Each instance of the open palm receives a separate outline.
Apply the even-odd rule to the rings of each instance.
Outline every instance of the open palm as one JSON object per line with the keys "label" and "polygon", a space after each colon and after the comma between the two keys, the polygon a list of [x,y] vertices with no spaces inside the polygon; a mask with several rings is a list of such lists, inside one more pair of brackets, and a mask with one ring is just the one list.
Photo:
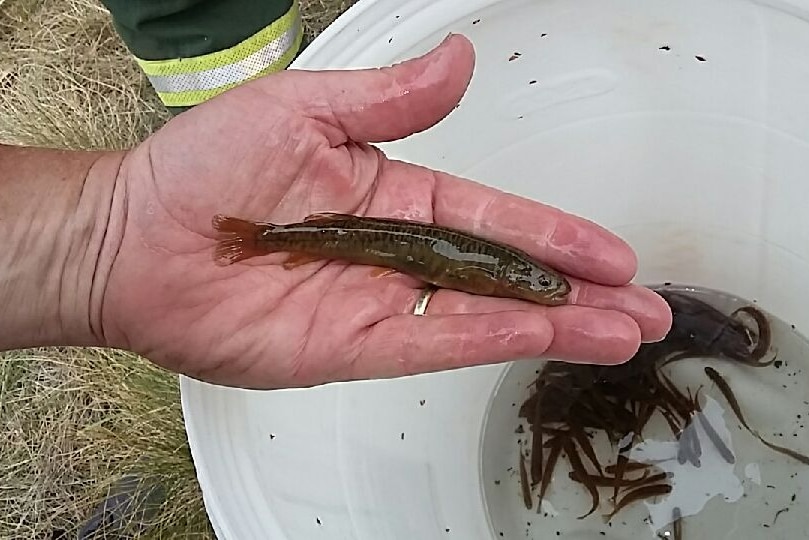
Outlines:
{"label": "open palm", "polygon": [[[615,363],[628,359],[643,340],[656,340],[667,332],[671,319],[667,305],[652,291],[628,284],[635,272],[635,255],[622,241],[593,224],[557,210],[462,179],[389,159],[369,143],[397,139],[432,126],[452,110],[466,90],[475,60],[470,42],[454,35],[428,55],[382,70],[317,72],[287,71],[246,84],[174,119],[129,154],[121,170],[122,192],[116,199],[125,221],[104,297],[103,324],[110,345],[131,349],[170,369],[210,382],[252,388],[298,387],[342,380],[387,377],[544,355],[571,361]],[[215,265],[212,256],[216,237],[210,221],[216,213],[281,223],[296,221],[321,210],[432,221],[514,244],[574,277],[571,305],[551,308],[440,289],[433,298],[424,317],[411,315],[422,284],[403,274],[375,277],[371,267],[319,260],[287,271],[281,265],[287,254],[273,254],[224,267]]]}

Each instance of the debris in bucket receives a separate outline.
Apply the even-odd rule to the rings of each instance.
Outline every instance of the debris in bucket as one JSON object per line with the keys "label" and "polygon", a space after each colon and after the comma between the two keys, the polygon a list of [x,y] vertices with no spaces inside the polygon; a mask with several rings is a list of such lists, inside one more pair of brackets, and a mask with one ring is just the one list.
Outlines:
{"label": "debris in bucket", "polygon": [[515,51],[509,58],[509,61],[512,61],[520,57],[521,55],[521,53]]}
{"label": "debris in bucket", "polygon": [[471,23],[474,25],[478,24],[480,21],[480,19],[476,19]]}
{"label": "debris in bucket", "polygon": [[707,61],[706,60],[706,58],[700,55],[696,55],[695,57],[698,61],[703,62]]}
{"label": "debris in bucket", "polygon": [[[686,292],[689,288],[654,288],[670,305],[673,315],[672,328],[661,342],[643,344],[632,359],[618,366],[547,362],[532,385],[532,393],[520,407],[518,417],[526,422],[528,465],[524,451],[520,449],[520,480],[524,487],[523,498],[526,508],[533,509],[533,492],[538,489],[537,508],[538,514],[553,478],[557,463],[564,455],[571,469],[568,477],[585,488],[592,501],[589,511],[577,517],[584,520],[608,500],[612,509],[601,517],[607,525],[624,509],[638,502],[670,496],[674,485],[673,473],[660,468],[655,460],[644,461],[629,453],[644,438],[643,430],[658,412],[676,441],[671,459],[682,465],[700,469],[705,443],[697,437],[696,426],[700,426],[720,459],[729,464],[735,464],[735,455],[712,426],[700,397],[704,386],[713,386],[729,406],[743,428],[763,445],[804,465],[809,465],[809,456],[769,442],[748,424],[729,382],[713,367],[705,366],[706,383],[696,388],[680,389],[663,370],[666,365],[685,359],[704,359],[761,369],[773,369],[777,352],[773,351],[771,319],[754,305],[744,305],[728,314]],[[605,434],[614,450],[613,463],[604,465],[591,440],[595,431]],[[682,538],[682,518],[678,507],[671,517],[676,538]],[[599,490],[606,490],[609,496],[604,498]]]}
{"label": "debris in bucket", "polygon": [[778,518],[782,513],[787,512],[789,511],[789,507],[784,507],[777,511],[773,519],[772,525],[775,525],[775,523]]}
{"label": "debris in bucket", "polygon": [[659,46],[659,50],[668,51],[670,50],[670,46],[668,45],[664,45],[660,47]]}

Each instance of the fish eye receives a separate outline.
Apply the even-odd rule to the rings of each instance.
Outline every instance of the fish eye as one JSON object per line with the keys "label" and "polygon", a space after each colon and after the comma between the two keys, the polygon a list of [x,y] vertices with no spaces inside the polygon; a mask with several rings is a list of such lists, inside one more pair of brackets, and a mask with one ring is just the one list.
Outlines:
{"label": "fish eye", "polygon": [[548,287],[552,284],[551,280],[547,277],[545,276],[541,276],[543,277],[540,277],[538,282],[540,286],[544,287]]}

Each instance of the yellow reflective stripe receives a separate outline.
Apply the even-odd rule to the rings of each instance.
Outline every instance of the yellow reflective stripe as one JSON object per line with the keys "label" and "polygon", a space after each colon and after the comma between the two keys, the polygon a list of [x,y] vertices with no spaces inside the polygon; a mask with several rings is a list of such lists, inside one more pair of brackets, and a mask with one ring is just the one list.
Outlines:
{"label": "yellow reflective stripe", "polygon": [[138,64],[147,76],[168,76],[192,73],[216,68],[242,60],[263,48],[292,28],[300,19],[299,0],[293,0],[291,8],[281,17],[265,28],[230,48],[191,58],[185,58],[161,60],[146,60],[135,58]]}
{"label": "yellow reflective stripe", "polygon": [[302,41],[303,33],[299,32],[293,46],[276,62],[248,78],[238,82],[232,82],[214,89],[202,90],[193,90],[178,92],[156,92],[165,106],[170,107],[185,107],[197,105],[206,101],[230,89],[240,85],[249,80],[271,73],[283,70],[291,63],[300,47]]}
{"label": "yellow reflective stripe", "polygon": [[281,17],[268,26],[233,47],[198,57],[152,61],[136,59],[163,103],[171,107],[193,106],[208,100],[229,89],[266,74],[283,70],[290,64],[299,50],[303,39],[303,31],[298,0],[293,0],[291,8]]}

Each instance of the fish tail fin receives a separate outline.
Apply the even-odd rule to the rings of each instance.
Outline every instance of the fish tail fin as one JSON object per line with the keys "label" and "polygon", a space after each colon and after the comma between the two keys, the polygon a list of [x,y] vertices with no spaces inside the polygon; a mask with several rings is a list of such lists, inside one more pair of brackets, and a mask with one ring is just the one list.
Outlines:
{"label": "fish tail fin", "polygon": [[212,220],[213,229],[221,233],[225,233],[230,236],[217,242],[214,253],[214,260],[220,265],[229,265],[251,257],[265,254],[265,250],[258,249],[258,237],[262,232],[276,228],[274,224],[266,222],[256,222],[218,214]]}

